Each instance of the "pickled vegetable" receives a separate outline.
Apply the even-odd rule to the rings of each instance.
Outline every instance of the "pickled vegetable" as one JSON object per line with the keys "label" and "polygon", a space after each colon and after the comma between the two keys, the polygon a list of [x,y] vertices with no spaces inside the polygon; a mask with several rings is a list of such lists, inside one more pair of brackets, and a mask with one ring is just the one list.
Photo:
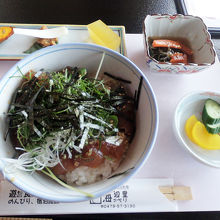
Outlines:
{"label": "pickled vegetable", "polygon": [[220,133],[220,123],[216,123],[218,124],[205,124],[205,126],[208,132],[212,134],[216,134]]}
{"label": "pickled vegetable", "polygon": [[191,117],[187,119],[185,126],[185,131],[188,137],[192,142],[205,149],[210,150],[215,150],[220,149],[220,136],[217,134],[212,134],[208,132],[204,124],[197,119],[195,115],[192,115]]}
{"label": "pickled vegetable", "polygon": [[195,141],[193,139],[192,135],[192,131],[193,127],[198,120],[197,119],[195,115],[192,115],[186,122],[185,126],[185,130],[187,135],[191,141],[195,143]]}
{"label": "pickled vegetable", "polygon": [[218,104],[215,100],[209,99],[207,99],[204,106],[203,110],[202,117],[203,122],[209,124],[213,124],[220,123],[220,107],[219,102]]}
{"label": "pickled vegetable", "polygon": [[192,137],[196,144],[205,149],[210,150],[215,150],[220,149],[220,136],[217,134],[210,134],[205,127],[205,125],[199,121],[197,121],[194,125],[192,129]]}
{"label": "pickled vegetable", "polygon": [[111,49],[116,50],[120,45],[121,41],[119,36],[110,28],[100,20],[98,20],[88,25],[88,29],[90,36],[94,43],[98,44],[99,45],[107,47]]}

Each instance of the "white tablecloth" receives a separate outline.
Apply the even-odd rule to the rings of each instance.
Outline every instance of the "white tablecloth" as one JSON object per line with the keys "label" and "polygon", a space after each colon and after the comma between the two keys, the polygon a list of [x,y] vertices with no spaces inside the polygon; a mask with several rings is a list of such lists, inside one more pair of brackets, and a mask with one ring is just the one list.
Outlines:
{"label": "white tablecloth", "polygon": [[[214,168],[204,164],[194,158],[177,142],[172,129],[173,118],[175,107],[180,99],[189,92],[196,90],[220,90],[220,65],[217,64],[205,71],[190,75],[168,75],[164,73],[159,74],[151,73],[146,65],[143,38],[142,34],[127,34],[126,39],[127,55],[146,75],[155,93],[157,99],[159,110],[159,129],[157,139],[152,153],[144,166],[135,177],[140,178],[140,177],[149,178],[170,178],[174,180],[174,185],[181,185],[190,186],[193,194],[193,200],[190,201],[178,202],[178,211],[203,211],[220,210],[220,169]],[[0,61],[0,77],[16,63],[16,61]]]}

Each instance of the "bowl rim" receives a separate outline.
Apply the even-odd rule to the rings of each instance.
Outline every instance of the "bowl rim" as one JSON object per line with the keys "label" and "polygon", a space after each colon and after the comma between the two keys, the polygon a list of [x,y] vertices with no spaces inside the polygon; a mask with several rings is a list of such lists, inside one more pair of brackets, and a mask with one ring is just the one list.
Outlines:
{"label": "bowl rim", "polygon": [[205,96],[210,94],[211,95],[219,96],[220,98],[220,92],[213,90],[214,91],[202,90],[194,90],[196,91],[192,91],[186,94],[182,97],[180,99],[176,105],[174,114],[173,119],[173,128],[174,134],[178,143],[182,146],[195,158],[199,161],[205,164],[215,168],[220,168],[220,164],[218,165],[211,163],[213,162],[208,161],[194,152],[191,148],[184,140],[181,136],[181,133],[177,126],[178,121],[177,118],[178,111],[180,108],[180,107],[184,101],[193,96]]}
{"label": "bowl rim", "polygon": [[[167,64],[165,65],[182,66],[210,66],[214,64],[216,60],[216,53],[213,42],[212,43],[211,35],[208,31],[208,28],[201,17],[192,15],[175,14],[159,14],[155,13],[157,14],[151,14],[146,16],[143,22],[143,26],[144,40],[146,55],[152,60],[156,63],[162,65]],[[199,19],[204,27],[205,33],[207,36],[211,46],[210,50],[211,49],[214,55],[214,60],[210,63],[203,63],[199,64],[195,63],[190,63],[186,64],[182,63],[178,63],[162,62],[156,60],[155,58],[151,57],[149,50],[149,43],[147,39],[146,33],[146,29],[145,22],[148,17],[153,17],[155,16],[161,16],[168,17],[166,16],[173,17],[177,17],[181,18],[181,19],[185,17],[189,17],[197,19]]]}
{"label": "bowl rim", "polygon": [[[115,51],[108,48],[90,43],[69,43],[67,44],[59,44],[52,46],[40,49],[27,56],[23,59],[19,61],[10,68],[4,75],[0,81],[0,93],[0,95],[2,91],[7,82],[6,81],[8,78],[10,73],[15,71],[16,66],[22,66],[31,62],[34,57],[37,57],[41,54],[46,54],[60,48],[73,47],[80,46],[85,48],[87,47],[96,49],[100,51],[105,51],[116,56],[117,58],[125,61],[134,71],[138,73],[138,76],[142,76],[147,86],[149,94],[151,97],[151,101],[154,117],[154,125],[152,125],[152,133],[150,142],[148,144],[148,148],[144,151],[136,165],[134,169],[130,170],[130,172],[126,173],[124,177],[116,181],[113,185],[109,187],[104,190],[100,190],[99,192],[93,192],[94,196],[91,200],[97,198],[115,189],[129,180],[132,176],[136,174],[145,163],[152,151],[155,144],[158,132],[159,122],[159,113],[157,101],[156,96],[148,79],[135,63],[134,63],[125,56]],[[0,159],[0,172],[2,172],[4,176],[7,180],[18,188],[25,191],[34,196],[42,198],[48,200],[62,202],[77,202],[86,201],[90,199],[83,195],[79,197],[74,196],[70,197],[65,197],[61,198],[56,195],[40,194],[36,192],[30,188],[26,188],[22,181],[12,180],[10,174],[6,174],[3,172],[4,164]],[[145,142],[145,147],[147,144],[147,142]],[[5,85],[1,85],[3,83]]]}

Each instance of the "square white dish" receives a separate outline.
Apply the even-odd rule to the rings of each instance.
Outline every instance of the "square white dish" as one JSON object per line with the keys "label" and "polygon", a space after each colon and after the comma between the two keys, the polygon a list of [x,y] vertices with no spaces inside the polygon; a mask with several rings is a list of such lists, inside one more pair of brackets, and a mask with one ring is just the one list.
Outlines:
{"label": "square white dish", "polygon": [[[216,55],[211,38],[206,26],[201,18],[195,16],[187,15],[179,15],[181,14],[174,15],[170,15],[166,14],[164,15],[156,14],[158,15],[147,15],[144,21],[144,42],[146,49],[146,59],[147,63],[151,70],[158,72],[177,73],[185,73],[189,74],[198,72],[207,68],[214,64]],[[158,39],[184,39],[188,41],[190,45],[193,52],[193,63],[184,64],[180,63],[175,64],[167,62],[160,62],[155,59],[151,57],[149,49],[150,47],[149,42],[149,38]]]}

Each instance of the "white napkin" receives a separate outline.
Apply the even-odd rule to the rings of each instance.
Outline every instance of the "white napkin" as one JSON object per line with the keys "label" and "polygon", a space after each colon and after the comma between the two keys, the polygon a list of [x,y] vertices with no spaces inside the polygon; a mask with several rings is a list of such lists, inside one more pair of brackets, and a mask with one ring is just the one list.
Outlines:
{"label": "white napkin", "polygon": [[22,215],[29,214],[33,215],[38,214],[76,214],[99,213],[112,213],[153,212],[164,212],[177,211],[177,205],[176,201],[169,201],[158,189],[159,186],[173,186],[173,179],[142,179],[144,178],[137,179],[135,178],[130,180],[125,184],[113,191],[97,199],[79,203],[60,203],[48,201],[33,197],[26,193],[25,193],[9,183],[5,180],[0,183],[0,215]]}

